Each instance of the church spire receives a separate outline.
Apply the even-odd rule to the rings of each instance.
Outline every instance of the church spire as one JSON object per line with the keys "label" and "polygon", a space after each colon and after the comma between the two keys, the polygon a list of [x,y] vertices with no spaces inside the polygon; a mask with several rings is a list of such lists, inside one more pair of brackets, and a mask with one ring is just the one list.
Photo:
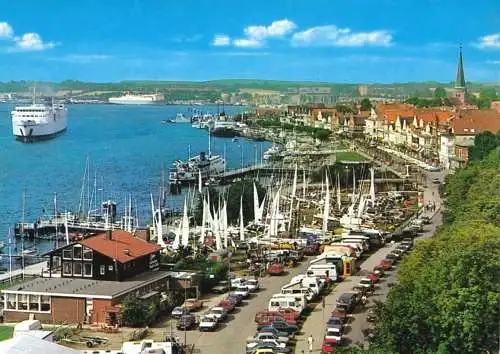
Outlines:
{"label": "church spire", "polygon": [[455,88],[465,89],[466,87],[465,78],[464,74],[463,61],[462,47],[460,44],[459,58],[457,72],[456,79]]}

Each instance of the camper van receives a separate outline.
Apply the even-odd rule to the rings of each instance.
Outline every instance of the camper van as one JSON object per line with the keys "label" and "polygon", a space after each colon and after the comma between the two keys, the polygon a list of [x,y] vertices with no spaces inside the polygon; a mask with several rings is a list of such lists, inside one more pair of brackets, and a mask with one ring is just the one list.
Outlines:
{"label": "camper van", "polygon": [[280,297],[274,297],[274,296],[269,300],[268,307],[268,311],[276,312],[282,309],[291,309],[299,313],[301,313],[304,308],[300,303],[296,301],[294,296]]}
{"label": "camper van", "polygon": [[301,274],[296,276],[292,278],[291,283],[297,282],[301,282],[302,286],[305,287],[310,288],[316,295],[320,295],[319,294],[325,285],[326,281],[323,279],[319,279],[314,276],[309,276]]}
{"label": "camper van", "polygon": [[353,248],[355,252],[355,257],[358,258],[360,257],[363,252],[363,248],[360,242],[349,242],[343,241],[338,243],[334,243],[331,245],[340,245],[349,246]]}
{"label": "camper van", "polygon": [[288,299],[294,301],[299,306],[303,309],[307,306],[307,302],[306,298],[304,294],[285,294],[277,293],[272,296],[272,299],[283,299],[281,298]]}
{"label": "camper van", "polygon": [[358,235],[343,235],[342,238],[342,242],[360,242],[362,245],[364,251],[370,250],[369,249],[370,247],[369,238],[368,236]]}
{"label": "camper van", "polygon": [[314,264],[310,266],[309,267],[306,273],[309,276],[313,276],[321,278],[328,278],[332,281],[337,281],[337,273],[335,264]]}
{"label": "camper van", "polygon": [[307,301],[311,301],[316,295],[316,294],[311,288],[305,287],[305,286],[301,284],[303,283],[299,281],[298,282],[294,282],[284,285],[281,289],[281,293],[285,295],[289,295],[302,294],[304,295]]}

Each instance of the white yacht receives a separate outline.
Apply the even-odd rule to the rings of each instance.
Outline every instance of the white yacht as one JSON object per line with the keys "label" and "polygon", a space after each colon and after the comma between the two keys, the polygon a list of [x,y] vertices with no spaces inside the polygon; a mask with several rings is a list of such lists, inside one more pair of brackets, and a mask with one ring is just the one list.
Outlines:
{"label": "white yacht", "polygon": [[132,94],[131,92],[127,92],[121,96],[117,97],[111,97],[107,100],[112,104],[131,105],[147,105],[161,103],[164,99],[164,95],[156,93],[154,94]]}
{"label": "white yacht", "polygon": [[36,103],[35,92],[32,105],[26,106],[17,106],[11,113],[13,134],[17,140],[24,142],[32,142],[50,139],[62,133],[66,130],[67,124],[66,118],[67,112],[67,108],[62,104],[56,104],[53,100],[51,105]]}

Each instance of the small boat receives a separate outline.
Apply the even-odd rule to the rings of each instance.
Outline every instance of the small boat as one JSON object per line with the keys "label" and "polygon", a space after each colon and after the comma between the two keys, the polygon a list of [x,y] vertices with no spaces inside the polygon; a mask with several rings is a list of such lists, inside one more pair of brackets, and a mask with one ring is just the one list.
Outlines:
{"label": "small boat", "polygon": [[237,142],[238,141],[238,137],[237,139],[236,137],[232,139],[233,142]]}

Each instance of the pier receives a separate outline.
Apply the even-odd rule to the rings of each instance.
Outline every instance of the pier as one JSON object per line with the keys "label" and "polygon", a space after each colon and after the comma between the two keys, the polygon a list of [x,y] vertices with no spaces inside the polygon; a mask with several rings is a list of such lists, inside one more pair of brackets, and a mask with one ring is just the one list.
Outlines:
{"label": "pier", "polygon": [[[240,178],[248,175],[253,176],[266,176],[277,175],[285,173],[292,173],[296,170],[294,166],[280,166],[269,164],[258,164],[256,165],[239,168],[226,171],[218,175],[213,176],[214,178],[224,182],[231,179]],[[311,169],[298,168],[299,172],[305,171],[310,173]]]}

